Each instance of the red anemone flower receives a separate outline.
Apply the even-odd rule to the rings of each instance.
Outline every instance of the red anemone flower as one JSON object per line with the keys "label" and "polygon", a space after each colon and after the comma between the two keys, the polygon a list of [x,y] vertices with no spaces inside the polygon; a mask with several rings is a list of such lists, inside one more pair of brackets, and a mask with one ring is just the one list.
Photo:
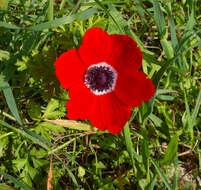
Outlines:
{"label": "red anemone flower", "polygon": [[83,119],[87,119],[97,128],[102,131],[107,130],[112,133],[119,133],[123,128],[125,124],[129,119],[132,107],[140,106],[143,101],[149,101],[154,94],[155,90],[153,83],[147,76],[146,74],[139,70],[142,64],[142,54],[135,41],[130,37],[126,35],[120,35],[116,34],[110,35],[102,30],[101,28],[95,27],[88,30],[83,37],[83,41],[79,49],[72,49],[64,53],[55,61],[56,75],[59,80],[62,87],[68,90],[70,99],[66,104],[68,112],[67,117],[72,120]]}

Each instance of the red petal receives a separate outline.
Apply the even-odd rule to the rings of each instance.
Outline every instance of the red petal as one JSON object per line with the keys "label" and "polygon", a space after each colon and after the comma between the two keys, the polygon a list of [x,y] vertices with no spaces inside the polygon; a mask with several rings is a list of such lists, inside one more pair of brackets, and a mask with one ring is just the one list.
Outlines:
{"label": "red petal", "polygon": [[86,65],[89,66],[93,64],[98,64],[96,63],[104,62],[111,54],[111,40],[109,35],[100,28],[96,27],[93,27],[86,32],[83,38],[82,46],[81,44],[79,51],[78,49],[81,58]]}
{"label": "red petal", "polygon": [[109,132],[114,133],[119,133],[123,128],[125,124],[129,119],[131,112],[131,107],[124,104],[116,97],[114,93],[110,93],[105,95],[98,96],[91,93],[89,89],[88,89],[82,84],[78,84],[70,89],[69,91],[69,95],[71,99],[67,103],[67,109],[68,111],[67,116],[68,118],[73,120],[82,119],[87,119],[91,122],[93,126],[97,127],[99,130],[103,131],[107,129]]}
{"label": "red petal", "polygon": [[89,119],[91,123],[95,126],[100,130],[104,130],[106,129],[111,133],[119,133],[123,128],[126,123],[129,119],[131,112],[131,107],[124,104],[116,97],[114,93],[109,93],[109,94],[101,96],[98,96],[96,100],[96,104],[91,111],[91,114]]}
{"label": "red petal", "polygon": [[114,67],[117,71],[121,71],[122,69],[126,70],[130,70],[134,69],[136,70],[140,68],[142,64],[142,54],[140,50],[137,46],[137,44],[132,38],[127,35],[122,35],[114,34],[110,36],[112,41],[113,47],[112,53],[109,59],[107,60],[109,64],[113,65]]}
{"label": "red petal", "polygon": [[91,101],[93,100],[93,96],[95,96],[90,91],[85,85],[83,82],[81,82],[69,89],[69,97],[71,98],[67,103],[66,105],[68,110],[67,117],[72,120],[83,119],[88,119],[89,111],[90,113]]}
{"label": "red petal", "polygon": [[100,113],[101,108],[100,96],[97,96],[95,95],[88,89],[84,85],[80,83],[69,90],[69,95],[71,99],[66,104],[68,112],[66,115],[69,119],[73,120],[82,119],[87,119],[90,121],[94,121],[91,123],[99,129],[99,130],[103,131],[106,129],[104,125],[103,126],[102,116],[101,111]]}
{"label": "red petal", "polygon": [[108,128],[104,125],[103,120],[104,119],[103,116],[101,108],[101,98],[103,97],[99,96],[97,96],[90,102],[91,106],[91,110],[89,112],[88,119],[92,124],[94,126],[100,130],[103,131],[107,129]]}
{"label": "red petal", "polygon": [[139,106],[142,104],[142,101],[148,101],[154,95],[155,91],[155,89],[151,79],[147,78],[147,75],[141,71],[132,71],[130,72],[120,72],[118,76],[116,85],[115,90],[116,95],[122,100],[125,104],[130,105],[134,107]]}
{"label": "red petal", "polygon": [[64,53],[56,60],[54,64],[56,69],[55,71],[57,77],[60,82],[62,87],[66,89],[70,88],[73,85],[77,82],[83,79],[84,69],[84,65],[80,60],[78,56],[77,51],[76,49],[72,49]]}

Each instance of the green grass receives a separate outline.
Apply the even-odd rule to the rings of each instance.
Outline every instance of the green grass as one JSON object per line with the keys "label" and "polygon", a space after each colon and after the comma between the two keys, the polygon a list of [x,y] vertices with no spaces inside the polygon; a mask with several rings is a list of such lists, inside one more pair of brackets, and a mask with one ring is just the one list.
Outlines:
{"label": "green grass", "polygon": [[[201,189],[201,150],[200,146],[201,120],[201,17],[201,9],[199,0],[166,1],[154,0],[137,1],[123,0],[68,1],[62,0],[35,0],[31,1],[15,0],[0,0],[0,189],[46,189],[51,156],[53,161],[53,178],[52,185],[54,190],[73,189],[105,190],[120,189],[140,189],[145,190],[166,189],[170,190],[183,189]],[[68,99],[68,93],[60,87],[55,75],[53,63],[61,53],[75,47],[79,47],[85,31],[94,26],[98,26],[111,33],[127,34],[132,37],[139,45],[143,53],[143,70],[153,81],[157,91],[153,98],[138,108],[134,108],[130,119],[121,133],[117,135],[113,135],[106,132],[92,131],[87,121],[78,122],[64,121],[66,112],[65,104]],[[61,121],[55,123],[55,119],[61,119]]]}

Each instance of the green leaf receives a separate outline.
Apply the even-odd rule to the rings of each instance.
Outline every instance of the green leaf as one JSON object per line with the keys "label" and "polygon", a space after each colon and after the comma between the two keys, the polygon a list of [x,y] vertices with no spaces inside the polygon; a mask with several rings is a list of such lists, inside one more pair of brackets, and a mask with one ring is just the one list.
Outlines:
{"label": "green leaf", "polygon": [[[5,122],[0,120],[0,125],[1,125],[14,131],[29,139],[35,143],[40,145],[42,147],[46,149],[46,150],[50,150],[45,143],[47,142],[49,142],[38,135],[31,131],[30,131],[22,126],[21,127],[25,130],[17,129],[17,128],[12,126]],[[50,141],[49,143],[51,144]]]}
{"label": "green leaf", "polygon": [[146,23],[146,22],[145,13],[144,15],[145,10],[144,6],[141,0],[136,0],[136,2],[137,10],[143,22]]}
{"label": "green leaf", "polygon": [[8,6],[8,4],[9,0],[0,0],[0,10],[7,10]]}
{"label": "green leaf", "polygon": [[150,183],[146,189],[147,190],[154,190],[154,187],[157,182],[157,175],[155,175],[153,181],[152,179],[151,185]]}
{"label": "green leaf", "polygon": [[150,157],[151,161],[155,168],[157,172],[160,176],[163,182],[168,190],[172,190],[172,189],[169,183],[168,184],[168,179],[167,178],[162,172],[157,163]]}
{"label": "green leaf", "polygon": [[63,16],[62,18],[58,18],[50,21],[35,25],[36,26],[31,26],[25,29],[29,30],[38,31],[39,31],[52,28],[58,27],[65,24],[69,24],[73,22],[75,19],[79,20],[83,20],[88,18],[97,12],[97,9],[95,8],[89,8],[91,9],[84,10],[84,11],[77,14],[71,15],[71,14],[67,16]]}
{"label": "green leaf", "polygon": [[158,95],[172,93],[176,93],[177,91],[176,90],[168,89],[158,89],[156,92],[156,97]]}
{"label": "green leaf", "polygon": [[164,51],[165,55],[167,58],[168,59],[170,59],[174,57],[174,50],[173,50],[171,42],[166,40],[167,39],[161,39],[160,42]]}
{"label": "green leaf", "polygon": [[148,138],[146,133],[146,129],[143,128],[142,131],[143,136],[142,143],[142,158],[143,162],[146,172],[147,179],[149,180],[150,176],[149,178],[149,160],[150,154],[149,145],[148,147],[149,143]]}
{"label": "green leaf", "polygon": [[64,151],[61,151],[64,156],[72,162],[77,165],[80,166],[80,164],[71,157],[72,156],[68,154]]}
{"label": "green leaf", "polygon": [[165,152],[165,154],[163,160],[161,160],[161,164],[164,165],[169,165],[174,159],[177,153],[178,147],[178,135],[174,135],[171,139]]}
{"label": "green leaf", "polygon": [[98,161],[99,162],[95,163],[97,169],[106,169],[107,167],[102,163],[104,162]]}
{"label": "green leaf", "polygon": [[167,11],[170,23],[170,29],[171,39],[172,45],[174,50],[176,50],[176,48],[178,45],[178,41],[176,32],[175,27],[174,21],[172,16],[171,13],[170,9],[167,5]]}
{"label": "green leaf", "polygon": [[22,60],[16,60],[18,61],[14,64],[17,66],[17,70],[19,71],[23,71],[27,69],[28,61],[29,63],[30,58],[26,56],[22,56],[22,59],[21,57]]}
{"label": "green leaf", "polygon": [[41,116],[41,109],[40,105],[34,102],[30,102],[28,108],[28,113],[32,120],[40,120]]}
{"label": "green leaf", "polygon": [[59,108],[60,104],[59,106],[59,101],[54,99],[51,99],[47,106],[43,116],[42,117],[42,118],[47,119],[57,119],[62,117],[65,116],[65,112],[60,111]]}
{"label": "green leaf", "polygon": [[[110,10],[109,12],[108,10],[99,0],[95,0],[95,1],[97,4],[98,5],[104,10],[106,14],[110,17],[112,22],[115,22],[113,23],[117,26],[116,27],[113,25],[114,28],[116,28],[114,31],[116,30],[116,33],[123,34],[125,34],[124,28],[122,27],[122,23],[120,22],[119,24],[118,22],[119,18],[122,22],[122,15],[121,17],[120,14],[115,8],[115,7],[110,4],[108,5]],[[109,30],[108,30],[109,32],[111,31]]]}
{"label": "green leaf", "polygon": [[97,8],[93,8],[95,7],[91,8],[90,8],[79,13],[74,17],[78,20],[86,20],[87,19],[96,13],[97,13],[98,9],[97,11]]}
{"label": "green leaf", "polygon": [[187,34],[187,32],[193,29],[195,23],[194,14],[194,8],[193,6],[191,14],[188,21],[184,31],[184,34]]}
{"label": "green leaf", "polygon": [[17,179],[10,175],[1,170],[0,169],[0,174],[4,176],[5,178],[9,180],[17,186],[25,190],[35,190],[33,188],[23,183]]}
{"label": "green leaf", "polygon": [[44,130],[47,131],[53,132],[58,135],[65,132],[65,131],[64,127],[60,125],[56,125],[52,123],[48,122],[40,122],[38,126],[44,131]]}
{"label": "green leaf", "polygon": [[175,97],[167,95],[158,95],[157,98],[161,100],[169,101],[173,101],[175,98]]}
{"label": "green leaf", "polygon": [[47,154],[47,153],[44,149],[40,148],[41,149],[36,149],[36,147],[33,147],[30,152],[31,157],[32,156],[36,156],[38,158],[42,158],[46,156]]}
{"label": "green leaf", "polygon": [[159,34],[159,35],[161,38],[162,40],[166,32],[166,28],[164,16],[162,11],[158,0],[153,0],[154,12],[154,17],[156,24]]}
{"label": "green leaf", "polygon": [[2,90],[6,88],[10,88],[6,85],[8,85],[7,80],[6,80],[4,75],[0,73],[0,90]]}
{"label": "green leaf", "polygon": [[11,112],[19,124],[22,125],[22,123],[21,119],[19,115],[19,113],[14,97],[11,89],[9,84],[8,83],[6,84],[7,88],[3,89],[3,92],[6,99],[6,101]]}
{"label": "green leaf", "polygon": [[198,151],[199,157],[199,168],[201,171],[201,150]]}
{"label": "green leaf", "polygon": [[[172,58],[168,60],[166,61],[168,62],[163,62],[163,64],[161,68],[155,73],[154,74],[152,78],[152,80],[154,84],[156,91],[157,91],[159,84],[160,81],[162,77],[166,71],[170,66],[172,64],[173,64],[176,59],[180,56],[181,56],[181,53],[179,53]],[[146,113],[143,117],[143,121],[148,117],[150,113],[152,113],[155,100],[156,94],[155,94],[150,101],[145,103],[146,104],[148,108]],[[189,48],[186,50],[184,51],[188,51],[190,50]],[[192,47],[191,48],[192,50]]]}
{"label": "green leaf", "polygon": [[184,120],[188,122],[186,123],[188,124],[184,123],[184,128],[185,132],[187,132],[190,136],[191,139],[193,139],[194,135],[193,126],[192,119],[190,111],[190,109],[188,101],[186,89],[185,90],[184,85],[182,82],[182,86],[184,95],[185,107],[186,111],[184,112],[187,114],[184,114]]}
{"label": "green leaf", "polygon": [[78,187],[79,187],[78,183],[74,175],[70,169],[68,167],[64,166],[72,180],[74,184]]}
{"label": "green leaf", "polygon": [[43,118],[47,118],[49,114],[50,114],[56,110],[59,106],[59,104],[58,100],[52,99],[51,99],[47,106],[43,116]]}
{"label": "green leaf", "polygon": [[125,29],[128,25],[126,20],[124,20],[121,13],[111,4],[112,5],[107,5],[109,6],[109,10],[108,14],[110,17],[111,22],[109,22],[108,31],[110,33],[114,33],[125,34]]}
{"label": "green leaf", "polygon": [[162,125],[163,121],[158,117],[155,115],[151,113],[149,116],[149,118],[153,121],[156,126],[161,127],[162,127]]}
{"label": "green leaf", "polygon": [[39,159],[37,155],[38,154],[34,155],[38,158],[37,159],[33,157],[32,156],[32,161],[35,168],[40,168],[44,166],[49,164],[49,162],[47,160]]}
{"label": "green leaf", "polygon": [[0,61],[4,60],[8,60],[10,57],[10,55],[8,51],[6,51],[0,50]]}
{"label": "green leaf", "polygon": [[81,135],[77,137],[72,138],[72,139],[67,142],[63,143],[62,145],[58,146],[50,151],[49,150],[48,154],[52,154],[66,147],[70,144],[77,139],[82,137],[86,135],[84,134]]}
{"label": "green leaf", "polygon": [[25,166],[25,169],[29,174],[31,178],[31,179],[35,179],[34,178],[38,172],[39,171],[41,171],[37,169],[30,166],[29,162],[27,162]]}
{"label": "green leaf", "polygon": [[79,166],[78,169],[78,177],[83,178],[85,174],[85,169],[81,166]]}
{"label": "green leaf", "polygon": [[[157,65],[162,66],[162,63],[159,61],[157,59],[154,54],[152,55],[151,55],[146,52],[144,52],[143,48],[142,50],[143,56],[143,60],[146,60],[147,63],[152,63]],[[142,47],[144,46],[142,42],[141,43],[140,39],[136,40],[136,38],[132,36],[139,46]]]}
{"label": "green leaf", "polygon": [[28,160],[26,159],[28,158],[24,158],[20,159],[17,159],[13,161],[13,162],[17,168],[18,170],[19,171],[24,168],[25,165]]}
{"label": "green leaf", "polygon": [[50,21],[35,25],[36,26],[31,26],[25,29],[29,30],[38,31],[39,31],[52,28],[58,27],[62,25],[72,23],[74,21],[75,17],[72,15],[68,15],[70,16],[65,16],[61,18],[55,19]]}
{"label": "green leaf", "polygon": [[[67,171],[73,182],[77,187],[79,186],[77,181],[74,175],[71,171],[66,165],[65,167],[65,163],[63,166]],[[54,154],[55,157],[62,162],[63,162],[61,158],[56,154]]]}
{"label": "green leaf", "polygon": [[133,145],[130,134],[129,124],[127,121],[126,125],[125,125],[123,130],[124,134],[125,141],[126,147],[130,157],[132,165],[133,165],[133,169],[135,173],[136,171],[135,162],[134,158],[134,154]]}
{"label": "green leaf", "polygon": [[9,24],[5,22],[0,21],[0,27],[2,27],[10,29],[22,29],[19,27],[15,26],[11,24]]}
{"label": "green leaf", "polygon": [[54,0],[49,0],[48,12],[47,16],[48,14],[48,19],[49,21],[53,20],[54,14],[53,10],[54,12]]}
{"label": "green leaf", "polygon": [[196,100],[195,108],[194,109],[191,117],[192,125],[194,126],[195,125],[195,121],[197,117],[201,104],[201,88],[198,95],[198,96]]}
{"label": "green leaf", "polygon": [[0,140],[8,136],[13,134],[13,132],[8,132],[10,133],[7,133],[0,135]]}
{"label": "green leaf", "polygon": [[66,2],[66,0],[61,0],[60,7],[59,5],[59,10],[63,9],[64,6]]}

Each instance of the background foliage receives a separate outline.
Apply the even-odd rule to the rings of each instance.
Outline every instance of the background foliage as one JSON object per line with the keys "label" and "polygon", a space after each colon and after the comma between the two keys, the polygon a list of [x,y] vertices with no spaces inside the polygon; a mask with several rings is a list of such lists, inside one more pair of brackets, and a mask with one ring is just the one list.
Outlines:
{"label": "background foliage", "polygon": [[[201,69],[201,8],[199,0],[169,0],[165,1],[155,0],[67,0],[26,0],[0,0],[0,189],[42,189],[76,189],[96,189],[100,190],[123,189],[141,189],[145,190],[162,189],[201,189],[201,150],[200,146],[201,116]],[[143,53],[143,70],[153,81],[157,90],[154,98],[140,107],[133,109],[133,113],[123,132],[117,135],[97,131],[86,121],[70,121],[65,118],[66,111],[65,104],[68,99],[68,93],[61,88],[55,76],[53,63],[62,52],[80,45],[84,32],[94,26],[98,26],[111,33],[127,34],[137,41]]]}

